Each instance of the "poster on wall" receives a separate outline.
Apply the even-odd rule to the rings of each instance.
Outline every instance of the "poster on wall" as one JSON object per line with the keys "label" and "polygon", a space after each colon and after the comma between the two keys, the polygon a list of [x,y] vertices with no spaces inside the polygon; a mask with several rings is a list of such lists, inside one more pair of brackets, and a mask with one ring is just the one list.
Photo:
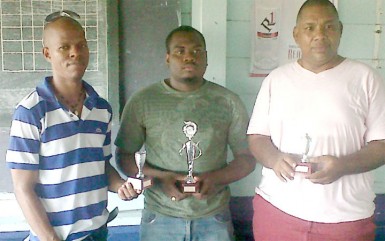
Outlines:
{"label": "poster on wall", "polygon": [[[249,77],[266,77],[270,71],[283,64],[297,60],[301,56],[301,52],[293,38],[292,33],[295,23],[298,10],[305,1],[306,0],[289,0],[285,1],[277,0],[254,0],[254,2],[251,25],[252,27],[251,52]],[[332,0],[333,4],[338,8],[338,0]]]}

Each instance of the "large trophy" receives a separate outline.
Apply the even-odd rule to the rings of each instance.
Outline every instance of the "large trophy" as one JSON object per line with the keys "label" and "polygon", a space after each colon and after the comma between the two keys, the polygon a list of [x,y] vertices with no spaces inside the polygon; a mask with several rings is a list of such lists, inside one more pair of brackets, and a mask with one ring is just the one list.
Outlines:
{"label": "large trophy", "polygon": [[184,194],[185,193],[194,193],[198,191],[198,185],[193,176],[193,172],[194,160],[195,160],[201,156],[201,151],[199,147],[199,142],[195,143],[192,139],[195,134],[196,134],[197,130],[197,124],[191,121],[186,121],[184,122],[183,131],[184,133],[188,139],[188,141],[184,143],[182,147],[179,151],[179,152],[181,156],[184,149],[187,157],[188,176],[187,174],[187,176],[182,184]]}
{"label": "large trophy", "polygon": [[146,159],[146,152],[144,149],[143,151],[139,151],[135,153],[135,162],[138,169],[138,172],[135,177],[129,177],[128,180],[132,185],[134,189],[139,190],[143,190],[151,186],[152,184],[152,178],[144,176],[143,171],[144,164]]}
{"label": "large trophy", "polygon": [[311,141],[311,140],[310,136],[306,133],[305,138],[306,143],[304,153],[303,151],[302,157],[299,163],[298,162],[295,168],[295,172],[303,174],[311,174],[312,172],[312,163],[309,162],[309,158],[308,155],[310,147]]}

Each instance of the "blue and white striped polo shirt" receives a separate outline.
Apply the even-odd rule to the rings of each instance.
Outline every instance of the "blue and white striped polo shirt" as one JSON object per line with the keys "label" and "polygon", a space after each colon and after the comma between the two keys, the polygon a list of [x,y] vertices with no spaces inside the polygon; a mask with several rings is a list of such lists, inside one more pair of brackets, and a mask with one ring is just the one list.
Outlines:
{"label": "blue and white striped polo shirt", "polygon": [[[47,212],[50,222],[61,239],[72,240],[81,240],[91,232],[105,224],[108,216],[107,208],[107,195],[108,185],[105,170],[105,162],[111,159],[111,129],[112,109],[108,102],[99,96],[90,85],[83,81],[87,95],[80,119],[69,111],[58,102],[52,91],[51,77],[47,77],[35,90],[22,100],[16,108],[11,126],[9,147],[6,156],[7,166],[12,169],[18,169],[39,171],[39,178],[35,190]],[[31,230],[30,240],[39,240]]]}

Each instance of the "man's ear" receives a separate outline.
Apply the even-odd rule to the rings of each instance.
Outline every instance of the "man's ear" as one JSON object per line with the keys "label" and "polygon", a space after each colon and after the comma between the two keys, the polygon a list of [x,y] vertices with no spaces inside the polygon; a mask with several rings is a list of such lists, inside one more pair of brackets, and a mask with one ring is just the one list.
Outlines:
{"label": "man's ear", "polygon": [[167,52],[165,59],[165,61],[168,67],[169,64],[169,58],[170,56]]}
{"label": "man's ear", "polygon": [[49,62],[50,62],[51,56],[50,58],[49,48],[47,47],[43,47],[42,52],[45,59]]}
{"label": "man's ear", "polygon": [[296,25],[293,29],[293,37],[296,43],[297,43],[297,40],[298,30]]}
{"label": "man's ear", "polygon": [[206,68],[208,65],[208,57],[207,50],[205,50],[206,60]]}

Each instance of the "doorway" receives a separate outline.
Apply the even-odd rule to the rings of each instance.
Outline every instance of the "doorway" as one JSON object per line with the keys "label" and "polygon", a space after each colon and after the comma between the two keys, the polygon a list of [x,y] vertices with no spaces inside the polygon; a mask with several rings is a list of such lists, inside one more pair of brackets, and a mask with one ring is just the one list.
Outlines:
{"label": "doorway", "polygon": [[133,93],[151,84],[168,77],[168,71],[165,62],[166,47],[164,43],[168,33],[173,29],[179,26],[181,21],[181,10],[180,1],[176,0],[130,0],[126,1],[119,1],[119,41],[120,45],[119,50],[119,104],[120,108],[119,113],[121,114],[125,103]]}

